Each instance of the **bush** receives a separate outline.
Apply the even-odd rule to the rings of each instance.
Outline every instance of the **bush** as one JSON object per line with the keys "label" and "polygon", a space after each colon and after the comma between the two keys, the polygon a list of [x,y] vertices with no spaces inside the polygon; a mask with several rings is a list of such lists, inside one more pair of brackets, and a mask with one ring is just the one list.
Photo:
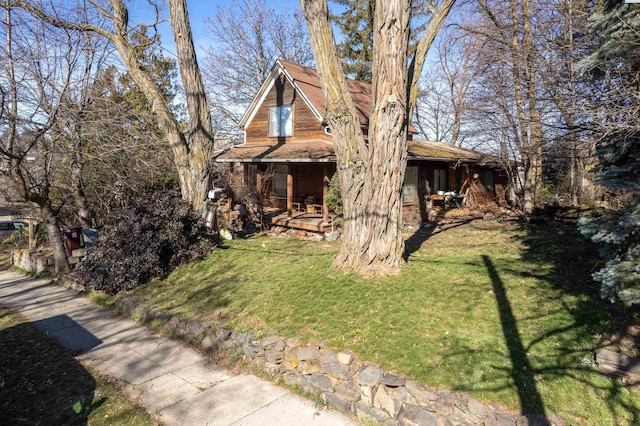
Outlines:
{"label": "bush", "polygon": [[194,212],[189,204],[179,198],[175,192],[154,192],[152,197],[132,199],[125,208],[113,212],[109,219],[109,223],[100,231],[96,245],[90,250],[86,258],[74,271],[74,275],[80,279],[90,288],[112,294],[133,289],[154,279],[162,279],[180,265],[203,258],[211,251],[215,244],[214,237],[209,234],[203,220]]}
{"label": "bush", "polygon": [[331,211],[340,216],[343,214],[343,208],[341,194],[340,182],[338,173],[336,172],[332,177],[329,183],[328,194],[327,192],[326,200],[327,208]]}

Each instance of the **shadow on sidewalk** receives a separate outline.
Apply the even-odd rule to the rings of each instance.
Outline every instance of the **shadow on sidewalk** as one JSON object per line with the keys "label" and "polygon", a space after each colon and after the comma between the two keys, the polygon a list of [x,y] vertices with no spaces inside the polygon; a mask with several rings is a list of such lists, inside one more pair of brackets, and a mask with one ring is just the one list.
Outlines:
{"label": "shadow on sidewalk", "polygon": [[[30,323],[23,323],[4,328],[6,311],[0,310],[0,412],[2,416],[0,423],[16,425],[57,424],[82,425],[87,424],[88,415],[96,408],[104,403],[104,399],[94,402],[96,382],[86,369],[75,359],[71,353],[60,346],[50,337]],[[51,324],[44,320],[41,325]]]}

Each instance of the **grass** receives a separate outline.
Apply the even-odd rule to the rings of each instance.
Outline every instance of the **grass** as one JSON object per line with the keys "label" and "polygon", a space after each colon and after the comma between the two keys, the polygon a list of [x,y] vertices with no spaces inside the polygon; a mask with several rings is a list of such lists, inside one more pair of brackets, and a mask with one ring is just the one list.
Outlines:
{"label": "grass", "polygon": [[260,335],[272,330],[285,337],[295,336],[307,342],[323,342],[333,350],[352,349],[361,361],[374,361],[393,372],[430,386],[466,392],[484,401],[500,403],[512,411],[543,414],[556,413],[572,424],[639,424],[640,391],[598,374],[592,358],[601,334],[618,325],[615,311],[597,297],[597,288],[589,277],[598,251],[580,237],[573,227],[554,226],[530,227],[492,225],[481,221],[450,228],[441,232],[409,238],[410,257],[400,276],[381,280],[366,280],[330,271],[330,264],[339,247],[337,243],[319,243],[264,237],[230,242],[201,262],[181,268],[164,281],[156,282],[134,291],[152,304],[188,319],[226,325],[237,330],[250,330]]}
{"label": "grass", "polygon": [[2,415],[1,424],[22,425],[87,425],[104,426],[118,424],[125,425],[150,425],[159,423],[152,420],[146,412],[126,399],[112,383],[88,370],[52,339],[18,315],[4,308],[0,308],[0,411]]}

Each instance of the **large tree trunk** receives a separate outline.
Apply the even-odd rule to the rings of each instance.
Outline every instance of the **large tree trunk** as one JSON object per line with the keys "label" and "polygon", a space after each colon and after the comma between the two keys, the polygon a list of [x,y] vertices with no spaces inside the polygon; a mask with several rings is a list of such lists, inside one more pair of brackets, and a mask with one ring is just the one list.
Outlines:
{"label": "large tree trunk", "polygon": [[[543,133],[540,115],[537,106],[537,78],[536,69],[537,69],[535,56],[536,50],[533,44],[532,36],[530,8],[529,0],[522,0],[523,28],[523,40],[525,56],[525,63],[527,90],[528,118],[530,133],[530,160],[533,195],[534,204],[540,203],[540,194],[542,185],[543,141]],[[533,212],[533,205],[530,211],[525,207],[525,212],[529,214]]]}
{"label": "large tree trunk", "polygon": [[359,209],[348,213],[348,222],[351,227],[350,232],[345,232],[342,251],[336,260],[336,265],[357,270],[361,273],[378,275],[396,272],[401,264],[404,252],[404,240],[401,233],[402,223],[402,204],[400,195],[407,161],[407,72],[410,8],[408,1],[394,2],[379,2],[376,6],[374,24],[374,46],[395,46],[393,50],[385,52],[381,49],[374,50],[372,82],[372,108],[369,127],[368,164],[356,181],[347,181],[343,198],[356,199],[361,193]]}
{"label": "large tree trunk", "polygon": [[145,73],[135,55],[134,47],[128,43],[128,11],[123,0],[110,0],[114,11],[113,17],[117,32],[110,36],[133,79],[148,99],[154,112],[159,118],[174,156],[174,161],[179,175],[182,197],[191,203],[196,211],[201,212],[209,187],[211,156],[213,149],[213,140],[208,110],[204,90],[195,58],[192,40],[184,0],[172,0],[170,4],[172,15],[172,26],[174,23],[180,27],[176,31],[176,45],[180,62],[180,66],[188,102],[191,125],[191,133],[188,141],[162,93],[149,74]]}
{"label": "large tree trunk", "polygon": [[197,211],[201,212],[210,186],[210,171],[212,163],[211,159],[214,148],[214,139],[210,113],[205,94],[205,90],[198,65],[194,47],[187,7],[185,0],[169,0],[169,6],[180,71],[185,91],[190,121],[189,138],[189,161],[191,173],[199,178],[184,182],[185,189],[190,193],[189,198]]}
{"label": "large tree trunk", "polygon": [[70,268],[63,239],[60,230],[59,224],[56,216],[47,203],[40,205],[38,207],[39,214],[42,219],[46,229],[49,243],[54,255],[55,265],[55,272],[58,274],[69,272]]}
{"label": "large tree trunk", "polygon": [[374,56],[372,90],[372,105],[367,142],[365,138],[351,95],[347,87],[341,62],[337,55],[326,0],[300,0],[307,22],[313,51],[327,109],[326,118],[333,135],[344,211],[344,230],[341,250],[334,262],[334,268],[357,272],[365,276],[379,276],[397,273],[403,261],[404,241],[401,233],[402,223],[401,192],[407,157],[407,130],[417,92],[417,79],[420,75],[428,49],[454,1],[443,1],[433,15],[425,36],[419,43],[416,56],[408,71],[408,59],[410,4],[408,0],[376,2],[374,30]]}

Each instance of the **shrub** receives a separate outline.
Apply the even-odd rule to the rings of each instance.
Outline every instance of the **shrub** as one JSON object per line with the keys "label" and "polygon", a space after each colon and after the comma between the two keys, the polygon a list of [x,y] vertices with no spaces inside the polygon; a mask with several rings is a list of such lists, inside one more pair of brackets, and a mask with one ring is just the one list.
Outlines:
{"label": "shrub", "polygon": [[96,245],[90,250],[86,258],[74,271],[74,275],[80,279],[90,288],[112,294],[133,289],[154,279],[162,279],[177,267],[186,263],[204,258],[213,249],[215,242],[214,237],[208,233],[203,220],[194,212],[189,204],[179,198],[175,192],[154,192],[152,197],[131,199],[127,206],[112,213],[108,224],[100,231]]}
{"label": "shrub", "polygon": [[340,182],[339,178],[339,174],[336,172],[332,177],[329,183],[328,194],[327,192],[326,202],[328,209],[334,213],[339,216],[343,214],[343,208],[341,194]]}

